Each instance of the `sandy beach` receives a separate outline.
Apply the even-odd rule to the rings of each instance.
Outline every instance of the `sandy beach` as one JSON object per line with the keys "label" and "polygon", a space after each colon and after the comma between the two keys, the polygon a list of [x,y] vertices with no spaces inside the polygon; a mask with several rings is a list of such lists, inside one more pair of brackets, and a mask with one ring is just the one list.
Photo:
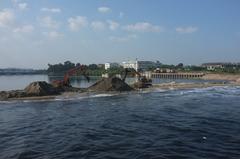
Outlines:
{"label": "sandy beach", "polygon": [[238,74],[221,74],[207,73],[209,74],[205,74],[202,78],[202,79],[207,80],[223,80],[227,81],[240,83],[240,75]]}

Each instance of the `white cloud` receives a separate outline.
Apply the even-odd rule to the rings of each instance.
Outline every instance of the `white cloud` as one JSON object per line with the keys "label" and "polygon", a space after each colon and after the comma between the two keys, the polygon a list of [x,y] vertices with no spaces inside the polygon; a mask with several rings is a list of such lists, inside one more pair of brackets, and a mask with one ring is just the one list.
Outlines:
{"label": "white cloud", "polygon": [[19,27],[14,29],[13,32],[18,33],[29,33],[33,32],[34,28],[32,25],[25,25],[21,27]]}
{"label": "white cloud", "polygon": [[0,27],[7,27],[12,24],[14,23],[15,17],[15,16],[12,10],[6,9],[2,10],[4,11],[0,11]]}
{"label": "white cloud", "polygon": [[11,2],[15,5],[21,1],[19,0],[11,0]]}
{"label": "white cloud", "polygon": [[119,13],[119,18],[123,18],[124,17],[124,13],[122,12]]}
{"label": "white cloud", "polygon": [[109,20],[107,21],[109,25],[109,29],[113,31],[117,29],[118,29],[119,25],[120,24],[114,21]]}
{"label": "white cloud", "polygon": [[111,11],[111,9],[107,7],[99,7],[98,10],[100,13],[107,13]]}
{"label": "white cloud", "polygon": [[109,41],[110,40],[114,42],[126,42],[132,39],[136,39],[138,37],[134,34],[130,34],[132,35],[129,35],[121,37],[113,36],[109,37]]}
{"label": "white cloud", "polygon": [[19,3],[18,6],[19,9],[22,10],[26,10],[28,6],[28,4],[26,3]]}
{"label": "white cloud", "polygon": [[88,26],[88,21],[86,17],[80,16],[75,16],[77,17],[72,18],[74,17],[69,18],[68,21],[69,24],[68,24],[71,31],[76,31],[81,30],[79,29],[87,26]]}
{"label": "white cloud", "polygon": [[159,26],[151,24],[152,23],[144,22],[139,22],[139,23],[128,25],[123,27],[124,30],[134,32],[159,32],[163,31],[163,28]]}
{"label": "white cloud", "polygon": [[41,8],[41,11],[46,12],[56,13],[60,13],[61,11],[61,9],[57,8]]}
{"label": "white cloud", "polygon": [[55,31],[50,31],[52,32],[43,32],[43,35],[47,36],[49,38],[54,39],[59,38],[63,36],[64,35],[60,33]]}
{"label": "white cloud", "polygon": [[93,21],[91,24],[91,28],[92,26],[93,30],[98,31],[104,30],[105,28],[105,24],[103,22],[99,21]]}
{"label": "white cloud", "polygon": [[176,28],[176,32],[181,33],[193,33],[199,30],[197,29],[199,28],[190,26],[188,27],[178,27]]}
{"label": "white cloud", "polygon": [[58,28],[60,24],[56,21],[51,18],[50,16],[47,16],[40,19],[40,25],[47,28],[52,28],[57,29]]}

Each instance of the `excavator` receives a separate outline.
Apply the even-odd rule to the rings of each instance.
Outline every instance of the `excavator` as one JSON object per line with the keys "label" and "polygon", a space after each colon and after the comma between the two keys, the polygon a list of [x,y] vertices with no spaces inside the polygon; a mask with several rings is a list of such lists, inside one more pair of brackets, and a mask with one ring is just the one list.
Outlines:
{"label": "excavator", "polygon": [[82,65],[78,65],[80,66],[77,66],[74,68],[67,71],[64,75],[64,76],[63,80],[56,80],[52,81],[52,85],[57,88],[70,87],[71,87],[70,80],[70,76],[72,76],[77,73],[79,73],[85,77],[88,82],[90,81],[90,79],[88,75],[86,73],[86,66]]}
{"label": "excavator", "polygon": [[143,76],[139,73],[141,72],[136,71],[135,69],[131,69],[125,68],[124,73],[124,77],[123,75],[122,81],[124,81],[125,83],[126,78],[129,73],[131,73],[135,74],[138,78],[137,83],[136,81],[133,85],[133,87],[138,88],[147,88],[151,86],[152,86],[152,81],[151,79],[147,79],[147,77],[145,76]]}

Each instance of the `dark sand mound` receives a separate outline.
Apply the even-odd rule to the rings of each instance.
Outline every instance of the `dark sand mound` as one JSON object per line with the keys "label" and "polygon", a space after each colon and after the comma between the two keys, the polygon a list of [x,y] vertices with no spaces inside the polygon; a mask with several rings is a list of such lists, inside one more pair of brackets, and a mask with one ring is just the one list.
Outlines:
{"label": "dark sand mound", "polygon": [[0,92],[0,100],[5,100],[18,98],[33,97],[45,96],[56,95],[60,94],[61,91],[55,88],[50,84],[44,81],[36,81],[38,82],[33,82],[27,86],[24,90],[18,90],[4,91]]}
{"label": "dark sand mound", "polygon": [[42,81],[36,81],[38,82],[33,82],[28,85],[24,90],[28,96],[40,96],[55,95],[59,94],[59,90],[58,92],[52,85],[47,83],[48,82]]}
{"label": "dark sand mound", "polygon": [[109,78],[104,78],[100,80],[93,85],[88,88],[89,91],[103,91],[101,92],[110,91],[131,91],[134,89],[131,87],[120,79],[120,78],[115,77],[111,77]]}
{"label": "dark sand mound", "polygon": [[129,91],[134,90],[134,89],[120,79],[116,77],[113,77],[109,78],[105,78],[97,82],[93,85],[86,89],[70,87],[54,87],[50,84],[44,81],[39,81],[30,83],[24,90],[20,90],[4,91],[0,92],[0,100],[1,100],[22,99],[32,97],[44,97],[50,96],[59,95],[64,92],[83,92],[88,90],[89,91],[103,92],[110,91]]}

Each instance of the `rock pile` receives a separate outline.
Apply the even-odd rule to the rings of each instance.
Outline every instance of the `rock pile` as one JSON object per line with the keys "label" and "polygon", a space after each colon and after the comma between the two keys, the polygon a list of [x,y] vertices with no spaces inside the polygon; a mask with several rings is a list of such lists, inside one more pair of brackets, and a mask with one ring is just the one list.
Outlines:
{"label": "rock pile", "polygon": [[89,91],[96,91],[100,92],[111,91],[130,91],[134,89],[131,87],[119,78],[115,77],[111,77],[109,78],[104,78],[100,80],[88,88]]}
{"label": "rock pile", "polygon": [[17,98],[26,97],[27,95],[24,91],[20,90],[13,90],[11,91],[1,91],[0,94],[0,100],[6,100],[12,98]]}

